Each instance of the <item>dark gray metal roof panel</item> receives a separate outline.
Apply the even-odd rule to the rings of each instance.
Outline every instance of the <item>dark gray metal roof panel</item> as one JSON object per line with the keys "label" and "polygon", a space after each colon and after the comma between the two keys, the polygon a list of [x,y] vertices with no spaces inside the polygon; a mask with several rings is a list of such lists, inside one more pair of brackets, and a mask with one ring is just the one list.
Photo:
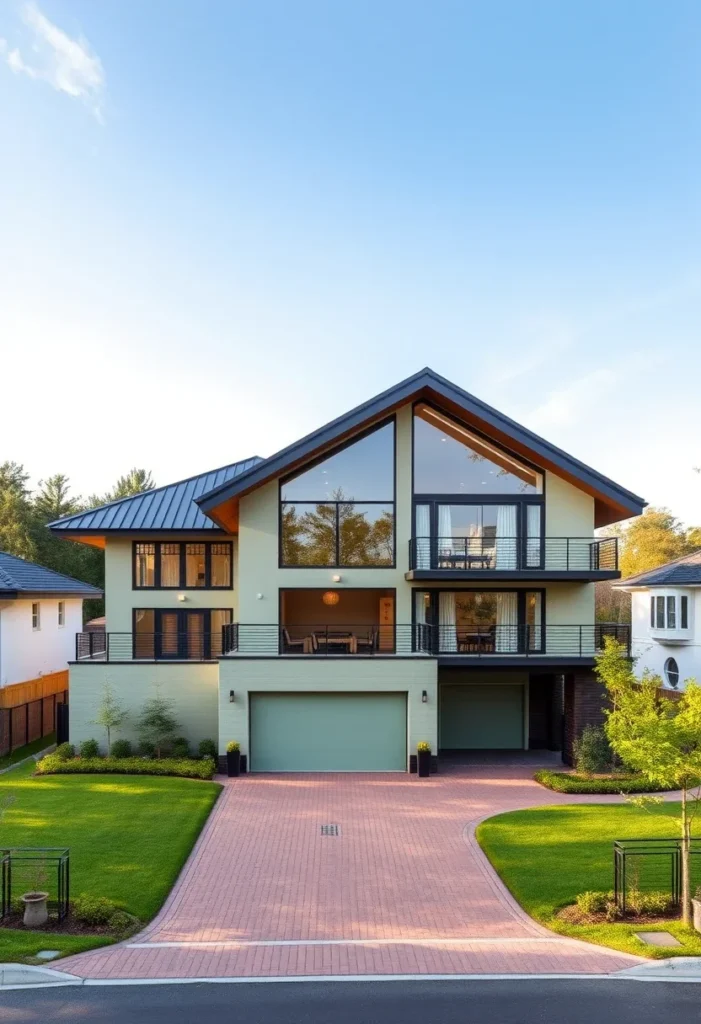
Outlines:
{"label": "dark gray metal roof panel", "polygon": [[69,596],[101,597],[102,593],[100,589],[93,586],[5,552],[0,552],[0,596],[4,593],[50,593]]}
{"label": "dark gray metal roof panel", "polygon": [[341,435],[378,416],[404,400],[408,400],[423,388],[429,388],[438,395],[463,406],[481,419],[561,468],[627,510],[631,516],[641,514],[646,504],[645,500],[594,470],[439,375],[427,367],[417,373],[256,465],[233,480],[214,488],[199,498],[198,503],[204,511],[210,511],[222,502],[239,494],[276,475],[281,474],[299,459],[331,443]]}
{"label": "dark gray metal roof panel", "polygon": [[91,510],[63,518],[49,524],[50,529],[58,533],[73,533],[157,530],[209,530],[218,529],[215,523],[205,515],[194,500],[213,488],[221,486],[253,468],[262,460],[256,456],[168,485],[115,501]]}
{"label": "dark gray metal roof panel", "polygon": [[701,551],[696,551],[648,571],[631,576],[621,581],[615,585],[620,588],[631,587],[677,586],[692,585],[701,585]]}

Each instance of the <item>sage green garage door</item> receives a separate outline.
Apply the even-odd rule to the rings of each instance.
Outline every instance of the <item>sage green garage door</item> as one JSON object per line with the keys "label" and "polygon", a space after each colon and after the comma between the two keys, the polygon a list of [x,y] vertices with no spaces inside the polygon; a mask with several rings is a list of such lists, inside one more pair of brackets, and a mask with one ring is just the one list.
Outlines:
{"label": "sage green garage door", "polygon": [[479,749],[519,749],[523,747],[523,724],[524,718],[523,685],[461,685],[443,684],[440,689],[440,747],[444,750]]}
{"label": "sage green garage door", "polygon": [[252,771],[406,771],[406,695],[402,693],[274,693],[250,694],[250,758]]}

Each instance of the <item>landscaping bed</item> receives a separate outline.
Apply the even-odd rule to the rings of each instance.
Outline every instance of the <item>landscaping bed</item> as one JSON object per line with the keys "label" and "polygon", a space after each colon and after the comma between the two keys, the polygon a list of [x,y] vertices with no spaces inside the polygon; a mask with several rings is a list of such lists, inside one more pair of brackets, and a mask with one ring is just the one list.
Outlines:
{"label": "landscaping bed", "polygon": [[72,897],[107,899],[120,914],[121,927],[115,927],[114,921],[79,924],[78,935],[70,926],[71,916],[61,925],[33,931],[18,927],[0,927],[0,961],[34,962],[37,951],[53,948],[66,955],[115,941],[149,921],[161,908],[222,788],[217,783],[199,779],[101,774],[31,774],[36,765],[28,764],[0,777],[0,800],[10,793],[15,801],[6,808],[1,827],[3,847],[69,847]]}
{"label": "landscaping bed", "polygon": [[185,778],[211,780],[216,770],[215,761],[211,758],[180,758],[166,757],[159,759],[148,757],[109,758],[105,757],[74,757],[66,759],[55,753],[47,756],[37,763],[36,770],[37,775],[74,774],[107,774],[130,775],[171,776]]}
{"label": "landscaping bed", "polygon": [[656,785],[637,775],[625,773],[587,774],[580,772],[566,772],[544,769],[536,772],[533,777],[536,782],[551,790],[562,793],[581,794],[627,794],[661,792],[669,791],[671,787]]}
{"label": "landscaping bed", "polygon": [[[530,809],[502,814],[489,819],[478,826],[477,839],[486,855],[511,893],[532,917],[556,932],[641,956],[658,957],[701,955],[701,935],[684,926],[672,910],[669,914],[645,913],[615,921],[607,921],[605,911],[596,911],[589,915],[578,914],[572,909],[578,896],[592,890],[608,893],[613,883],[613,840],[644,836],[665,838],[676,834],[677,821],[670,815],[679,813],[678,805],[671,803],[643,808],[624,803],[610,804],[582,804]],[[643,943],[634,933],[642,928],[647,931],[663,930],[671,932],[682,945],[658,950]]]}

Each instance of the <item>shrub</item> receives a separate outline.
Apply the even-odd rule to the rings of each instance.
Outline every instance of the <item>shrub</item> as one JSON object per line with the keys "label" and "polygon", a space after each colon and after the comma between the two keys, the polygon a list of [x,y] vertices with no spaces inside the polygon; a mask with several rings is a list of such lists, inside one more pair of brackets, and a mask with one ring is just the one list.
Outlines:
{"label": "shrub", "polygon": [[636,915],[645,915],[658,916],[666,914],[672,908],[672,899],[670,894],[663,891],[655,891],[643,892],[636,888],[631,888],[626,895],[626,907]]}
{"label": "shrub", "polygon": [[75,748],[70,742],[64,742],[57,747],[53,755],[61,760],[66,761],[75,757]]}
{"label": "shrub", "polygon": [[613,892],[594,891],[587,891],[578,895],[575,902],[578,909],[584,914],[591,914],[602,913],[606,911],[608,903],[614,900],[614,896]]}
{"label": "shrub", "polygon": [[217,746],[213,740],[209,739],[204,739],[199,743],[198,752],[200,757],[211,757],[216,760],[218,753]]}
{"label": "shrub", "polygon": [[107,924],[118,909],[114,903],[106,897],[94,896],[82,894],[72,901],[72,912],[75,919],[80,922],[88,925],[97,926]]}
{"label": "shrub", "polygon": [[82,758],[95,758],[100,756],[100,752],[98,743],[94,738],[82,741],[79,748],[80,756]]}
{"label": "shrub", "polygon": [[614,765],[613,754],[609,742],[603,727],[599,726],[587,725],[581,735],[574,743],[574,762],[578,771],[588,774],[604,773],[610,771]]}
{"label": "shrub", "polygon": [[431,751],[431,744],[427,741],[421,741],[417,743],[417,752],[422,753]]}
{"label": "shrub", "polygon": [[121,910],[116,910],[109,918],[108,924],[111,929],[116,932],[124,932],[132,929],[136,923],[134,919],[131,915]]}
{"label": "shrub", "polygon": [[131,741],[124,739],[120,739],[113,742],[111,746],[111,756],[116,759],[132,757],[133,752]]}
{"label": "shrub", "polygon": [[156,748],[155,748],[154,744],[146,741],[141,741],[138,746],[138,752],[142,757],[149,758],[155,757]]}
{"label": "shrub", "polygon": [[210,758],[198,760],[187,758],[146,759],[142,757],[120,758],[97,758],[93,759],[83,758],[64,761],[52,753],[37,763],[37,774],[110,774],[176,776],[186,778],[211,779],[215,772],[215,761]]}
{"label": "shrub", "polygon": [[240,751],[240,743],[237,741],[230,741],[227,745],[227,753],[234,753]]}
{"label": "shrub", "polygon": [[555,792],[579,794],[609,794],[648,793],[660,791],[666,791],[669,787],[654,784],[636,775],[629,775],[612,776],[608,778],[595,778],[564,772],[556,772],[546,769],[537,771],[534,775],[534,780]]}
{"label": "shrub", "polygon": [[190,746],[188,740],[184,737],[177,737],[171,744],[170,756],[175,757],[181,757],[186,758],[190,756]]}

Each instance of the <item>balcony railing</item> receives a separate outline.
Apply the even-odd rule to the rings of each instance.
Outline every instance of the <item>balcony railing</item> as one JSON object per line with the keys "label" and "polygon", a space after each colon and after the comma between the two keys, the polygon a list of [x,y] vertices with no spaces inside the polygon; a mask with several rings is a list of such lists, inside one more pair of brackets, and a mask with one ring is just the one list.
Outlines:
{"label": "balcony railing", "polygon": [[568,571],[575,572],[618,571],[618,538],[565,537],[524,538],[510,537],[435,537],[414,537],[409,542],[409,565],[411,570],[512,571]]}
{"label": "balcony railing", "polygon": [[205,633],[168,631],[159,633],[93,632],[83,632],[76,634],[76,661],[104,661],[115,662],[138,661],[201,661],[214,660],[222,656],[222,632]]}
{"label": "balcony railing", "polygon": [[603,648],[604,637],[611,636],[630,650],[630,627],[624,624],[604,623],[581,625],[502,625],[467,626],[423,623],[384,625],[294,625],[233,623],[224,626],[221,635],[195,636],[191,634],[115,633],[78,633],[76,639],[76,660],[81,662],[204,661],[230,655],[257,656],[406,656],[411,655],[439,657],[456,656],[470,658],[547,656],[567,658],[590,658]]}

